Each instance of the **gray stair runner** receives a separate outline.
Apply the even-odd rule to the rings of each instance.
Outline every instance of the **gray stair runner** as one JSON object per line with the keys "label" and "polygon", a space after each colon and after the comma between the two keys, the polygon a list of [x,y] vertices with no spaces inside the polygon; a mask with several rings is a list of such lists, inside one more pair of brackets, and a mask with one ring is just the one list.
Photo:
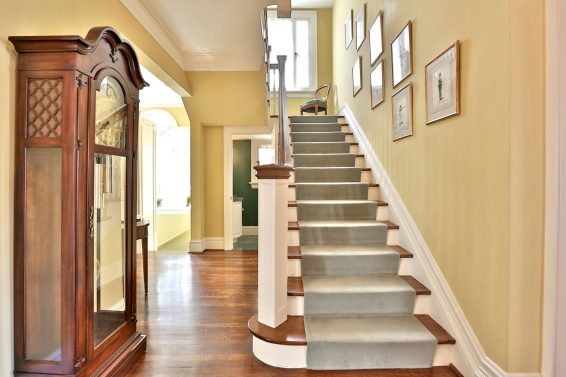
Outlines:
{"label": "gray stair runner", "polygon": [[307,342],[307,368],[322,370],[431,368],[436,344],[436,338],[412,315],[416,293],[412,287],[398,276],[400,257],[397,251],[386,245],[388,230],[387,225],[376,221],[377,203],[368,199],[368,184],[361,182],[361,169],[355,167],[355,156],[350,153],[350,145],[345,141],[337,116],[290,116],[293,146],[298,223],[302,258],[301,268],[304,291],[304,317]]}

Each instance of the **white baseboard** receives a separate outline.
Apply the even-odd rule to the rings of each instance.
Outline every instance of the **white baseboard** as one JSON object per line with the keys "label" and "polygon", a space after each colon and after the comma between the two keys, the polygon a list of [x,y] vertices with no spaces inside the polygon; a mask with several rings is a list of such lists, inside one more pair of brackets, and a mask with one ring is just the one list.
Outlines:
{"label": "white baseboard", "polygon": [[486,356],[485,352],[463,312],[423,237],[396,189],[391,179],[381,163],[368,139],[347,103],[339,113],[344,116],[359,144],[360,152],[365,155],[367,167],[371,167],[374,180],[380,185],[381,200],[388,202],[390,220],[400,225],[399,245],[412,252],[414,256],[413,267],[413,274],[417,279],[430,288],[433,293],[431,297],[430,315],[450,333],[456,340],[452,362],[464,376],[489,377],[539,377],[541,374],[516,373],[510,374],[504,371]]}
{"label": "white baseboard", "polygon": [[189,251],[195,253],[201,253],[207,250],[224,250],[224,237],[211,237],[209,238],[205,238],[201,240],[191,240],[189,244]]}
{"label": "white baseboard", "polygon": [[245,235],[258,235],[258,226],[243,226],[242,229],[242,234]]}

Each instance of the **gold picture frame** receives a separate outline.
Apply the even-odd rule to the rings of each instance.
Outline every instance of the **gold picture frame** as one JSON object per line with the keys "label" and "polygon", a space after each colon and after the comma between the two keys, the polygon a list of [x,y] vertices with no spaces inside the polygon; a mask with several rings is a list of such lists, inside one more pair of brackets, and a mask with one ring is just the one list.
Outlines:
{"label": "gold picture frame", "polygon": [[374,67],[370,74],[370,80],[371,102],[371,109],[374,109],[384,101],[384,61],[380,60],[378,64]]}
{"label": "gold picture frame", "polygon": [[353,40],[353,35],[354,31],[353,26],[353,9],[350,9],[344,25],[345,27],[345,49],[347,50],[351,44]]}
{"label": "gold picture frame", "polygon": [[391,44],[391,54],[392,76],[392,80],[393,88],[397,87],[400,84],[408,77],[412,74],[413,70],[412,69],[412,23],[410,20],[402,29],[400,33],[396,37]]}
{"label": "gold picture frame", "polygon": [[427,118],[426,125],[431,124],[460,114],[460,44],[458,40],[441,53],[429,63],[425,67],[426,113]]}
{"label": "gold picture frame", "polygon": [[361,91],[363,87],[362,74],[362,57],[358,56],[352,68],[352,79],[353,93],[353,97],[354,97]]}
{"label": "gold picture frame", "polygon": [[383,35],[383,11],[380,11],[376,17],[369,31],[370,55],[370,65],[374,65],[379,59],[382,55],[384,50],[383,48],[384,44]]}
{"label": "gold picture frame", "polygon": [[356,26],[355,30],[356,34],[356,45],[358,52],[366,38],[366,3],[364,3],[359,11],[356,16]]}
{"label": "gold picture frame", "polygon": [[413,87],[411,81],[392,96],[392,102],[393,139],[394,142],[413,135]]}

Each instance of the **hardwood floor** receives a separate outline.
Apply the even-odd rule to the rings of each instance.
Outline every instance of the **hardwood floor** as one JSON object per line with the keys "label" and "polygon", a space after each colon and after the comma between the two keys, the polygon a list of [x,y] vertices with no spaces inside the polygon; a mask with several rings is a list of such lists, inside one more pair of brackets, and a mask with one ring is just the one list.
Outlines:
{"label": "hardwood floor", "polygon": [[138,329],[148,336],[147,353],[134,366],[127,376],[149,376],[252,377],[258,376],[267,377],[294,376],[347,377],[458,377],[449,367],[429,370],[391,371],[368,371],[318,372],[313,371],[275,368],[266,365],[253,357],[251,336],[246,323],[256,311],[257,293],[257,253],[253,251],[212,251],[202,254],[191,255],[184,253],[162,252],[149,254],[149,295],[144,298],[143,281],[141,271],[141,258],[138,263]]}

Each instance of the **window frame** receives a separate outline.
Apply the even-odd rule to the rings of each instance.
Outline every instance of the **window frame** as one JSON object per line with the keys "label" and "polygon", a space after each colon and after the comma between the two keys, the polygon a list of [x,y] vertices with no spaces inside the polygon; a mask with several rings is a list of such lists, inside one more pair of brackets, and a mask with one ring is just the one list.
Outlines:
{"label": "window frame", "polygon": [[[299,20],[308,20],[309,24],[309,71],[310,85],[307,89],[297,90],[287,90],[288,97],[305,97],[305,95],[313,95],[313,93],[316,89],[318,84],[317,71],[317,57],[318,53],[317,38],[317,10],[292,10],[291,17],[292,21]],[[268,23],[270,19],[277,18],[277,10],[268,10],[267,15]],[[296,29],[295,22],[293,22],[293,47],[296,53]],[[294,55],[293,60],[295,76],[294,81],[296,81],[296,60]]]}

